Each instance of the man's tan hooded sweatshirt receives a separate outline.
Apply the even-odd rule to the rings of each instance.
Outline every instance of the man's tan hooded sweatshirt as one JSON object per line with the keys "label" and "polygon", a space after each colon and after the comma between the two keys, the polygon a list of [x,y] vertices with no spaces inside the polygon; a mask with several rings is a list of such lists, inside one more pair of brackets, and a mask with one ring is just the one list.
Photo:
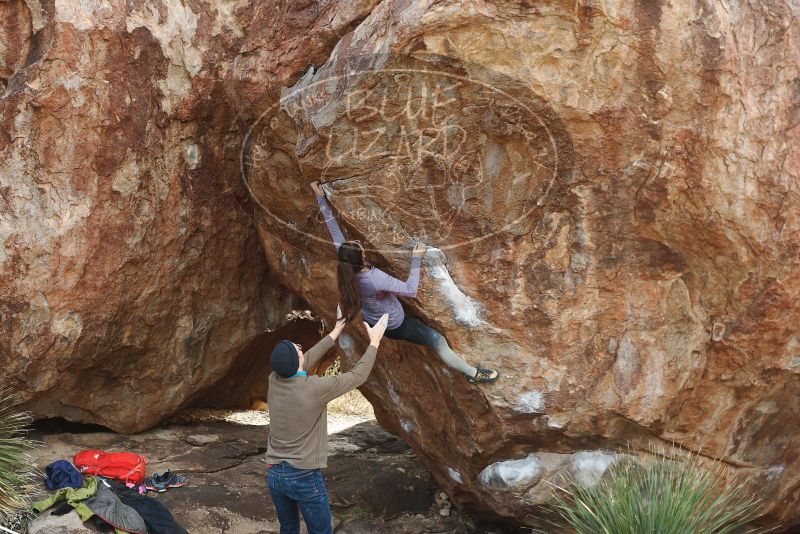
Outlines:
{"label": "man's tan hooded sweatshirt", "polygon": [[[269,377],[268,402],[270,421],[267,456],[267,464],[278,464],[285,460],[292,466],[299,469],[327,468],[327,403],[363,384],[371,371],[375,361],[377,348],[370,345],[360,360],[351,371],[335,376],[298,376],[283,378],[272,372]],[[305,353],[305,367],[310,370],[334,345],[334,341],[329,334]]]}

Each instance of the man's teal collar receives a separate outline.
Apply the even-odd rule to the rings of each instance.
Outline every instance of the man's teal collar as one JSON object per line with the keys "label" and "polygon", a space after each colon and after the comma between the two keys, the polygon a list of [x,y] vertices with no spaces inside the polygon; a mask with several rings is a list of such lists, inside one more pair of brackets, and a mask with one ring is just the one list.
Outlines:
{"label": "man's teal collar", "polygon": [[290,378],[299,377],[297,376],[307,377],[307,372],[305,371],[298,371],[298,372],[290,377]]}

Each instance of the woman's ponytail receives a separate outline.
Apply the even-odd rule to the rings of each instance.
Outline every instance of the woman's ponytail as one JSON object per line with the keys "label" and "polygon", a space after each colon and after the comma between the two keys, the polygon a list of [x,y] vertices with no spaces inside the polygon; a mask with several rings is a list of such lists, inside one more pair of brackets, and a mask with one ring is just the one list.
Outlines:
{"label": "woman's ponytail", "polygon": [[361,302],[360,294],[355,275],[363,268],[363,253],[361,248],[358,243],[347,241],[340,246],[338,252],[337,284],[339,293],[339,301],[345,321],[351,321],[356,317],[360,310]]}

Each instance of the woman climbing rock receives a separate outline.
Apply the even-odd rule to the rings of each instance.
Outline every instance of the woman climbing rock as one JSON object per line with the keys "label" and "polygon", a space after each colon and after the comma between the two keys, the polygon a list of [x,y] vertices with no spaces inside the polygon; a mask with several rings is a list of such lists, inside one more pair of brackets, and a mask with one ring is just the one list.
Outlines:
{"label": "woman climbing rock", "polygon": [[420,243],[414,246],[409,276],[406,281],[399,280],[367,263],[364,250],[359,241],[346,241],[319,182],[315,181],[310,184],[317,197],[319,207],[338,253],[337,281],[342,312],[347,322],[353,320],[360,310],[364,321],[372,327],[383,314],[388,314],[388,327],[384,335],[391,339],[405,341],[432,348],[446,365],[463,373],[472,384],[497,380],[499,373],[495,370],[471,366],[450,348],[443,335],[414,317],[406,315],[397,296],[415,298],[419,281],[421,260],[428,247]]}

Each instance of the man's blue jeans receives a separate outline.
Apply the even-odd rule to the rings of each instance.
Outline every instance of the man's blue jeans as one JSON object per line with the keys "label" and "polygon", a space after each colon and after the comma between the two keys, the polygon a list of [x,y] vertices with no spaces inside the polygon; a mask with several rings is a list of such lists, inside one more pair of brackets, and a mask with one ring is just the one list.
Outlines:
{"label": "man's blue jeans", "polygon": [[332,517],[327,492],[322,475],[319,469],[296,469],[285,461],[267,468],[267,482],[280,524],[280,534],[299,534],[300,530],[299,516],[298,512],[302,512],[309,534],[332,534],[331,521]]}

